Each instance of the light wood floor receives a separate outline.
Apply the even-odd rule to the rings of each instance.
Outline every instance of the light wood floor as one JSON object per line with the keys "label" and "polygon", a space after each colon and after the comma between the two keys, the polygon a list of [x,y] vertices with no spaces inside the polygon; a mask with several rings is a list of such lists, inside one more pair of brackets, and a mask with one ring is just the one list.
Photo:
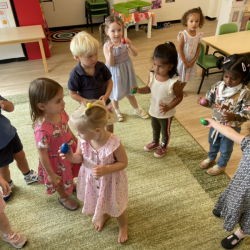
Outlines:
{"label": "light wood floor", "polygon": [[[50,73],[45,73],[42,60],[34,60],[23,62],[4,64],[0,64],[0,94],[3,96],[13,95],[21,93],[27,93],[30,82],[39,77],[44,77],[51,78],[57,81],[63,86],[67,86],[67,82],[71,71],[77,63],[73,58],[69,49],[69,42],[59,43],[54,42],[51,51],[51,57],[47,61]],[[184,29],[180,24],[173,24],[170,28],[166,28],[157,30],[152,29],[152,39],[147,39],[145,31],[141,30],[137,32],[133,29],[129,30],[128,34],[128,38],[132,40],[133,45],[138,49],[139,54],[136,58],[132,58],[137,76],[138,75],[146,84],[152,63],[151,59],[154,48],[159,44],[168,41],[172,41],[177,45],[177,38],[178,32]],[[198,97],[196,93],[201,79],[201,71],[199,68],[197,79],[193,82],[187,84],[185,91],[188,95],[177,108],[176,117],[180,122],[207,152],[209,148],[208,139],[208,129],[202,127],[199,121],[200,117],[211,117],[211,110],[199,106],[196,101]],[[226,173],[232,178],[238,166],[241,156],[240,145],[235,145],[233,154],[229,163],[226,169]],[[205,79],[200,95],[204,95],[206,91],[211,85],[220,80],[222,74],[214,74]],[[207,21],[201,31],[204,32],[204,36],[213,36],[215,33],[217,21]],[[97,26],[94,30],[93,36],[100,41],[100,39]],[[105,61],[102,50],[100,47],[99,54],[99,61]],[[243,126],[242,134],[247,134],[246,125]]]}

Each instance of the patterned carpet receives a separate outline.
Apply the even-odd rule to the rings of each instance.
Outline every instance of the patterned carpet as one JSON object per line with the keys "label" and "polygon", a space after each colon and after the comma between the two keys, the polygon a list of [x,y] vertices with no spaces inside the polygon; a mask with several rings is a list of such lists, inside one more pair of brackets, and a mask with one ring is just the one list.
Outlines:
{"label": "patterned carpet", "polygon": [[[51,196],[45,195],[45,186],[38,184],[27,186],[22,179],[22,177],[15,164],[11,164],[11,172],[15,187],[13,195],[6,208],[6,213],[14,229],[26,235],[28,239],[25,249],[39,250],[50,249],[56,250],[67,249],[95,249],[99,250],[132,249],[207,250],[222,249],[220,241],[229,234],[222,229],[223,221],[212,216],[212,210],[217,197],[225,188],[229,182],[229,178],[225,174],[215,177],[210,177],[197,165],[206,155],[205,151],[200,146],[175,118],[170,129],[172,134],[167,155],[160,159],[154,158],[153,153],[143,152],[143,147],[152,140],[150,120],[144,120],[134,116],[133,111],[127,100],[122,100],[120,109],[124,114],[124,122],[115,124],[115,134],[121,138],[128,155],[129,163],[127,170],[129,185],[129,201],[127,210],[129,234],[129,240],[122,245],[117,243],[118,231],[118,224],[115,218],[109,219],[101,233],[94,230],[91,220],[92,216],[81,215],[82,202],[78,211],[69,212],[59,204],[57,194]],[[28,96],[24,94],[7,98],[15,103],[16,107],[14,112],[7,115],[11,121],[13,125],[17,127],[31,168],[37,169],[38,163],[38,156],[35,144],[29,113]],[[65,89],[66,112],[70,114],[79,105],[71,99]],[[137,99],[141,107],[145,110],[149,110],[150,100],[150,95],[138,95]],[[250,240],[246,239],[237,249],[250,249]],[[0,240],[0,250],[14,249],[10,245]],[[139,86],[144,84],[138,79]],[[71,197],[76,198],[75,192]]]}

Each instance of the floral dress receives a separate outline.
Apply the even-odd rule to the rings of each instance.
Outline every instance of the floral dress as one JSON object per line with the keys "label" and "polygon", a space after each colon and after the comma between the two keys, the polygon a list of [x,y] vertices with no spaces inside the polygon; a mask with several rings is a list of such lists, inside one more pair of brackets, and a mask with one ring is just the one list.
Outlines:
{"label": "floral dress", "polygon": [[74,153],[76,151],[77,145],[72,136],[71,132],[69,128],[68,123],[69,118],[65,111],[61,116],[61,120],[58,124],[53,124],[46,122],[38,122],[35,128],[35,136],[36,144],[37,148],[48,148],[48,154],[51,166],[54,172],[58,175],[62,177],[61,182],[56,186],[52,185],[48,180],[48,176],[46,171],[43,167],[39,159],[38,176],[38,182],[46,185],[47,194],[52,194],[56,192],[57,187],[62,186],[64,187],[66,193],[68,194],[72,193],[73,189],[73,178],[78,176],[80,166],[78,164],[74,164],[65,160],[62,160],[58,153],[60,146],[64,143],[68,143]]}
{"label": "floral dress", "polygon": [[[194,58],[197,50],[198,45],[201,41],[203,36],[203,32],[197,32],[196,36],[194,37],[190,36],[186,30],[179,32],[178,36],[177,37],[177,41],[179,41],[180,35],[183,34],[184,38],[184,45],[183,50],[185,57],[186,61],[189,62]],[[180,81],[183,82],[192,81],[196,78],[197,74],[197,67],[195,62],[193,66],[193,67],[185,69],[182,61],[179,54],[178,55],[178,64],[177,69],[178,73],[180,76]]]}
{"label": "floral dress", "polygon": [[113,173],[107,174],[98,179],[94,178],[91,172],[93,166],[98,165],[106,166],[116,162],[113,152],[120,146],[120,139],[111,133],[111,136],[103,147],[97,150],[93,149],[88,141],[78,138],[81,142],[81,148],[84,160],[80,169],[77,184],[77,198],[85,203],[82,212],[85,214],[94,214],[92,221],[95,222],[99,221],[102,215],[107,214],[114,217],[118,217],[126,210],[128,199],[128,188],[127,177],[125,169]]}

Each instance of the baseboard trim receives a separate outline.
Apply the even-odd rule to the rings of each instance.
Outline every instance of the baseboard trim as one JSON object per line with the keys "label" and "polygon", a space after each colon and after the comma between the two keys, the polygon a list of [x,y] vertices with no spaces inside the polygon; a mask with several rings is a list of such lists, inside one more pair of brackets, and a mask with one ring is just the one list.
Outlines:
{"label": "baseboard trim", "polygon": [[3,64],[15,62],[26,61],[26,58],[24,57],[18,57],[20,58],[16,58],[6,59],[0,60],[0,64]]}
{"label": "baseboard trim", "polygon": [[213,21],[217,19],[216,17],[212,17],[206,16],[206,19],[210,21]]}

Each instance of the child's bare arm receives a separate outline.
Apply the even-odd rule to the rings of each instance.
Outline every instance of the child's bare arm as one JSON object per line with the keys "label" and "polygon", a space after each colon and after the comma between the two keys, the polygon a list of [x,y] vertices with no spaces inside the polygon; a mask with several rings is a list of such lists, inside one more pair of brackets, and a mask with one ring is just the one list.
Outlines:
{"label": "child's bare arm", "polygon": [[114,156],[116,160],[116,162],[110,165],[106,166],[97,165],[92,168],[92,173],[95,178],[99,178],[107,174],[108,174],[120,171],[126,168],[128,163],[128,160],[126,152],[122,144],[120,144],[120,145],[114,152]]}
{"label": "child's bare arm", "polygon": [[111,77],[106,83],[106,91],[105,95],[101,96],[99,99],[104,101],[105,103],[106,106],[106,101],[107,101],[109,97],[113,87],[113,81]]}
{"label": "child's bare arm", "polygon": [[190,64],[193,65],[194,65],[195,61],[196,62],[200,52],[201,44],[199,43],[197,47],[196,53],[194,58],[191,60]]}
{"label": "child's bare arm", "polygon": [[7,112],[11,112],[14,111],[14,105],[13,103],[9,101],[5,101],[1,99],[0,100],[0,105],[1,109],[7,111]]}
{"label": "child's bare arm", "polygon": [[115,64],[113,53],[113,46],[114,46],[110,40],[107,45],[108,46],[104,45],[103,48],[104,55],[107,63],[110,67],[113,67]]}
{"label": "child's bare arm", "polygon": [[78,91],[73,91],[69,90],[69,95],[70,93],[71,98],[78,102],[84,102],[87,100],[81,96],[76,92]]}
{"label": "child's bare arm", "polygon": [[147,94],[151,93],[151,90],[149,86],[150,78],[150,77],[149,75],[148,81],[148,85],[142,88],[136,87],[132,87],[131,90],[134,89],[136,89],[136,93],[143,94]]}
{"label": "child's bare arm", "polygon": [[178,52],[182,62],[183,62],[185,68],[186,68],[190,67],[189,63],[186,61],[183,49],[184,49],[184,43],[185,43],[184,39],[184,35],[182,34],[180,34],[178,46]]}
{"label": "child's bare arm", "polygon": [[131,54],[132,55],[136,57],[138,54],[138,53],[137,49],[133,46],[132,47],[132,42],[127,38],[126,37],[126,41],[127,47],[128,49]]}

